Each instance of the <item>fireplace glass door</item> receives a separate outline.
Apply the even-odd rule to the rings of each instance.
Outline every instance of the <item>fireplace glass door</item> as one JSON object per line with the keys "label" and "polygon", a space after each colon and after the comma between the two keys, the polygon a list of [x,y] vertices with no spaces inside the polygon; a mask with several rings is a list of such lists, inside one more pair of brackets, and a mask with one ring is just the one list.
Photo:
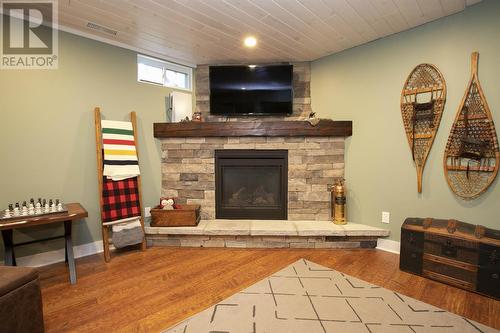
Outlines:
{"label": "fireplace glass door", "polygon": [[287,219],[287,183],[288,165],[287,158],[288,152],[284,150],[218,150],[215,155],[216,161],[216,217],[220,219]]}

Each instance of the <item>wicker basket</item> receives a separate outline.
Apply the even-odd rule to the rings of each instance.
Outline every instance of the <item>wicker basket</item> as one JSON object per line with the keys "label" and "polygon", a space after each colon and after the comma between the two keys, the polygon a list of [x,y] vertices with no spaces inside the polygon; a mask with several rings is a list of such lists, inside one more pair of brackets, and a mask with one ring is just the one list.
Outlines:
{"label": "wicker basket", "polygon": [[168,210],[164,210],[157,206],[151,209],[151,215],[152,219],[151,226],[156,227],[169,227],[192,226],[197,226],[200,220],[200,205],[186,205],[182,205],[180,209]]}

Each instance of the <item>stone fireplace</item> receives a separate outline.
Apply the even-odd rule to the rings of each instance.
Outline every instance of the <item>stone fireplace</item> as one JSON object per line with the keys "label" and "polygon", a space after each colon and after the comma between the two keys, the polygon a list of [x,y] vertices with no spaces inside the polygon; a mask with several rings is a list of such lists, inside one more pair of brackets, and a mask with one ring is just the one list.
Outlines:
{"label": "stone fireplace", "polygon": [[352,121],[323,119],[310,123],[307,119],[311,113],[310,86],[310,67],[308,63],[294,64],[293,81],[294,98],[292,115],[288,117],[228,117],[212,115],[210,109],[208,66],[199,66],[196,70],[196,110],[202,114],[203,122],[154,123],[154,137],[161,141],[162,159],[162,196],[176,197],[178,202],[201,205],[201,220],[197,227],[145,227],[146,236],[149,246],[224,247],[233,248],[347,248],[376,247],[378,237],[388,236],[389,231],[353,223],[342,226],[332,224],[330,213],[330,187],[336,179],[344,177],[344,146],[346,138],[352,135]]}
{"label": "stone fireplace", "polygon": [[288,177],[288,150],[264,150],[228,149],[228,150],[215,150],[215,175],[216,219],[234,219],[287,220]]}
{"label": "stone fireplace", "polygon": [[[346,225],[334,225],[330,219],[330,185],[344,174],[344,140],[352,134],[352,122],[323,119],[314,125],[302,120],[204,122],[154,123],[154,136],[162,141],[162,196],[177,197],[179,203],[200,204],[202,219],[196,227],[145,227],[146,236],[149,246],[222,247],[235,248],[345,248],[376,247],[378,237],[386,237],[389,231],[350,222]],[[265,214],[252,216],[256,211]],[[284,208],[287,214],[279,215]],[[238,216],[240,209],[243,216]]]}
{"label": "stone fireplace", "polygon": [[[202,220],[213,220],[218,218],[237,219],[277,219],[326,221],[330,219],[330,187],[336,179],[344,177],[344,139],[352,134],[352,122],[345,121],[322,120],[316,127],[304,121],[246,122],[195,122],[171,124],[165,123],[155,124],[155,136],[162,141],[162,196],[179,198],[178,203],[201,204]],[[269,168],[261,175],[265,180],[266,186],[259,187],[258,182],[248,182],[248,179],[257,180],[256,170],[244,169],[242,164],[240,172],[231,169],[227,175],[216,175],[220,164],[216,162],[216,156],[240,164],[253,158],[254,162],[262,160],[273,154],[278,151],[286,153],[288,168],[275,169]],[[248,156],[243,158],[228,158],[233,152],[242,155],[243,151]],[[232,177],[234,181],[231,186],[224,187],[224,180]],[[268,215],[250,214],[251,210],[260,210]],[[218,181],[223,181],[221,193],[216,192]],[[287,193],[278,195],[272,193],[279,188]],[[239,217],[237,211],[246,206]]]}

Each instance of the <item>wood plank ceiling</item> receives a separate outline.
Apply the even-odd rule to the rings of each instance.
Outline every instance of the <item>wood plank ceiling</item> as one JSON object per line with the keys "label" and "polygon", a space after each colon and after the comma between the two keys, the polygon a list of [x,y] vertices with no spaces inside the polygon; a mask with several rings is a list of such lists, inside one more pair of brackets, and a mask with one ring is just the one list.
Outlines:
{"label": "wood plank ceiling", "polygon": [[[186,64],[245,63],[261,63],[291,61],[309,61],[393,34],[460,11],[481,0],[174,0],[59,0],[59,24],[61,29],[114,44],[126,47],[148,54]],[[258,45],[253,49],[244,48],[242,38],[253,34],[258,40]],[[90,21],[112,31],[95,30],[88,27]]]}

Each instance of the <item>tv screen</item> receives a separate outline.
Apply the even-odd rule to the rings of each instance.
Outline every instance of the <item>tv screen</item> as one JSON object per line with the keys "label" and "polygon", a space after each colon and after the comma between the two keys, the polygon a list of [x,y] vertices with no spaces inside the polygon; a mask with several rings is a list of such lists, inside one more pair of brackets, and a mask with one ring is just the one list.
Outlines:
{"label": "tv screen", "polygon": [[275,65],[257,66],[239,65],[237,66],[211,66],[209,69],[210,91],[210,113],[218,115],[265,115],[288,114],[292,114],[293,91],[292,87],[293,69],[293,65]]}

